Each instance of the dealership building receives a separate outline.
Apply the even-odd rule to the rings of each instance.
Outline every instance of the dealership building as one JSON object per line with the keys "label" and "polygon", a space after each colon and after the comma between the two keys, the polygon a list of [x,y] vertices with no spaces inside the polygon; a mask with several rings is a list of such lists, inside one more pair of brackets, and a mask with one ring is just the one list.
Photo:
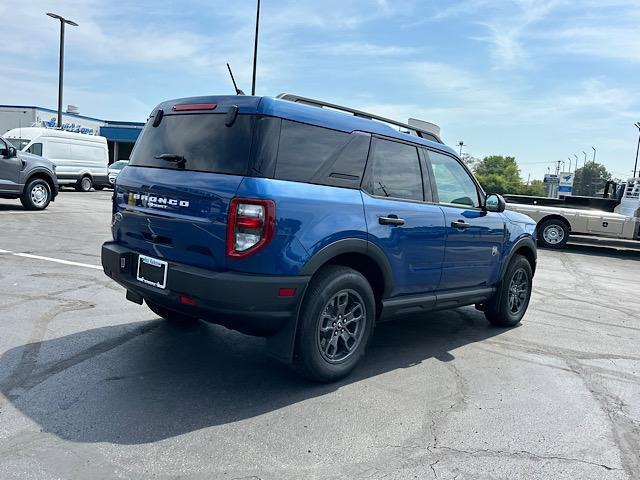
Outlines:
{"label": "dealership building", "polygon": [[[75,107],[69,106],[62,116],[62,129],[69,131],[91,135],[100,135],[107,139],[109,154],[109,163],[119,160],[128,160],[135,142],[141,132],[144,123],[138,122],[126,122],[106,120],[80,115]],[[13,128],[32,127],[38,127],[55,128],[57,123],[57,110],[34,106],[6,105],[0,105],[0,136]]]}

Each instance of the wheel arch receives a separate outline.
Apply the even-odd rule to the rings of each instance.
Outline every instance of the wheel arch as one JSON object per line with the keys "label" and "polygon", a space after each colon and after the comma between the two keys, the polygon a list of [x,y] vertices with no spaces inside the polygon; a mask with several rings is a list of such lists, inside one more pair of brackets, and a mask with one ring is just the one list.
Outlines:
{"label": "wheel arch", "polygon": [[343,239],[329,244],[314,254],[301,270],[300,274],[312,276],[323,267],[330,264],[347,266],[360,272],[370,283],[378,302],[390,295],[393,283],[392,270],[390,264],[383,251],[375,245],[363,239]]}
{"label": "wheel arch", "polygon": [[48,185],[50,189],[50,194],[53,200],[55,196],[55,183],[53,179],[47,172],[43,171],[30,172],[24,184],[24,189],[32,180],[37,179],[41,179],[45,181]]}
{"label": "wheel arch", "polygon": [[542,218],[537,223],[539,226],[549,220],[557,220],[563,222],[568,228],[569,232],[573,231],[572,230],[571,222],[565,217],[561,215],[557,214],[548,214]]}
{"label": "wheel arch", "polygon": [[532,237],[523,237],[517,241],[512,247],[510,252],[503,265],[501,271],[500,280],[504,277],[509,264],[514,256],[518,254],[524,256],[530,264],[533,274],[535,274],[537,263],[537,247]]}

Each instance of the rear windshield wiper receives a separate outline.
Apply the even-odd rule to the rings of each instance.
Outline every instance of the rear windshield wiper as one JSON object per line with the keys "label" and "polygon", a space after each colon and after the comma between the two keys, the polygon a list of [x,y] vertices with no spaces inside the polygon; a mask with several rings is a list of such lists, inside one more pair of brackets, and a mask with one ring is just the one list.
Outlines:
{"label": "rear windshield wiper", "polygon": [[176,163],[179,168],[183,168],[185,167],[186,159],[185,157],[177,154],[167,153],[163,154],[157,155],[153,158],[171,162],[172,162]]}

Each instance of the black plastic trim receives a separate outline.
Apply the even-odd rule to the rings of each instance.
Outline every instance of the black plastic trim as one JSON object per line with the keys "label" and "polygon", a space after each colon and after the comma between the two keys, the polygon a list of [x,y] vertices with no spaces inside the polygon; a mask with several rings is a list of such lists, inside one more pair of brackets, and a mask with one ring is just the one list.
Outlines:
{"label": "black plastic trim", "polygon": [[534,260],[534,265],[532,265],[532,273],[535,274],[537,262],[537,247],[535,241],[530,237],[523,237],[516,242],[511,248],[509,254],[503,263],[501,271],[500,279],[502,279],[514,254],[515,254],[517,250],[524,246],[529,248],[533,252]]}
{"label": "black plastic trim", "polygon": [[[256,275],[233,272],[215,272],[169,261],[169,273],[167,277],[167,289],[160,289],[146,285],[136,280],[135,275],[138,253],[114,242],[108,242],[102,245],[102,265],[106,274],[129,291],[128,298],[133,299],[140,298],[149,299],[167,308],[184,312],[210,322],[220,324],[239,331],[260,336],[272,335],[283,329],[290,320],[295,320],[310,277],[306,276],[280,276]],[[279,297],[279,289],[284,287],[297,289],[293,297]],[[196,306],[190,306],[180,303],[181,294],[196,300]]]}
{"label": "black plastic trim", "polygon": [[400,316],[426,312],[460,307],[483,302],[490,298],[495,292],[495,288],[469,288],[439,293],[431,293],[419,295],[404,296],[383,300],[383,309],[379,320],[386,320]]}
{"label": "black plastic trim", "polygon": [[348,253],[356,253],[365,255],[372,259],[380,269],[382,273],[385,285],[383,295],[383,299],[389,296],[393,286],[393,278],[391,266],[384,252],[376,245],[364,239],[343,239],[332,243],[318,251],[305,265],[299,274],[304,275],[311,276],[325,264],[337,256]]}

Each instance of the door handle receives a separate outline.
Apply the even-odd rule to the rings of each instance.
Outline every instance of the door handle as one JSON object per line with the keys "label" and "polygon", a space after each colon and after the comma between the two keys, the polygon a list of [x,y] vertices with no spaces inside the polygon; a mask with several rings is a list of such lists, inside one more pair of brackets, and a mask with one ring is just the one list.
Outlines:
{"label": "door handle", "polygon": [[391,215],[379,217],[379,224],[384,225],[388,225],[399,226],[404,225],[405,221],[404,219],[400,218],[397,217],[397,215],[391,214]]}
{"label": "door handle", "polygon": [[467,223],[462,220],[459,220],[451,222],[451,227],[459,229],[466,229],[471,227],[471,225]]}

